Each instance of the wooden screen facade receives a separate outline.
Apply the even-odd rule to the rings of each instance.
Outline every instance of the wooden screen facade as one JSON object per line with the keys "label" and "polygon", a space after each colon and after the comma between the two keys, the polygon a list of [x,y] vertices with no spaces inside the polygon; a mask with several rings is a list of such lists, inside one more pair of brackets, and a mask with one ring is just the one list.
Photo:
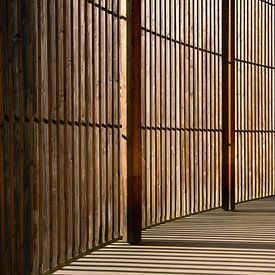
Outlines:
{"label": "wooden screen facade", "polygon": [[[127,64],[127,48],[129,44],[127,37],[127,0],[0,0],[0,275],[18,274],[18,269],[23,274],[46,274],[91,250],[123,236],[125,220],[125,188],[127,180]],[[222,0],[141,0],[142,14],[141,44],[141,75],[142,121],[141,125],[142,163],[142,223],[144,228],[180,217],[221,206],[222,178],[222,40]],[[274,56],[274,1],[250,0],[235,0],[235,23],[236,56],[235,60],[236,96],[236,149],[236,202],[272,195],[275,191],[274,98],[275,83]]]}
{"label": "wooden screen facade", "polygon": [[239,202],[274,195],[275,193],[275,137],[274,133],[275,127],[275,99],[274,95],[275,89],[275,28],[274,24],[275,20],[275,2],[271,0],[267,1],[257,0],[235,0],[235,40],[236,44],[235,55],[235,94],[236,98],[235,117],[235,128],[236,158],[235,162],[236,172],[236,201]]}
{"label": "wooden screen facade", "polygon": [[0,38],[1,98],[1,226],[1,274],[26,274],[44,274],[92,249],[120,237],[122,229],[122,188],[125,166],[122,162],[126,144],[124,137],[126,116],[120,102],[125,101],[126,81],[126,8],[125,1],[95,1],[91,3],[85,0],[75,1],[51,0],[39,1],[0,1],[0,12],[1,34]]}
{"label": "wooden screen facade", "polygon": [[166,1],[142,0],[142,142],[143,168],[143,225],[148,226],[161,222],[208,209],[220,206],[221,200],[221,144],[222,140],[221,71],[222,67],[221,48],[222,35],[221,30],[221,1],[209,0]]}

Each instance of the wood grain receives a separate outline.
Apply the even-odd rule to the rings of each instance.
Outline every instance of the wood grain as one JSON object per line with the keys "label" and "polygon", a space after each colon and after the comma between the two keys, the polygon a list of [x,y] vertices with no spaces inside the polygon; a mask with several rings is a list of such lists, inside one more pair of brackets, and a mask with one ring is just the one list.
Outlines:
{"label": "wood grain", "polygon": [[[141,12],[132,26],[128,25],[130,8],[126,0],[79,0],[71,1],[1,0],[0,5],[0,256],[0,274],[10,275],[21,269],[23,274],[48,274],[77,257],[124,236],[131,243],[140,239],[140,229],[220,206],[222,202],[222,155],[226,154],[222,147],[226,124],[222,120],[225,108],[223,85],[228,84],[222,77],[223,46],[225,42],[222,30],[223,17],[221,0],[135,1],[137,12],[141,7]],[[274,52],[275,18],[274,1],[235,0],[235,55],[231,58],[235,71],[235,121],[234,125],[235,161],[236,203],[273,195],[275,191],[274,154],[274,115],[275,63]]]}

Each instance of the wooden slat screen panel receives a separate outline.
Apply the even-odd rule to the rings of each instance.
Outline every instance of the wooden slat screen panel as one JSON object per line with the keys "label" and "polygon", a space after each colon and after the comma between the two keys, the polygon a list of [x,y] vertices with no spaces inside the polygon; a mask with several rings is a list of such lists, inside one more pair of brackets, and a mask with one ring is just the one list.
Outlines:
{"label": "wooden slat screen panel", "polygon": [[122,235],[122,182],[125,177],[125,169],[122,164],[126,143],[122,136],[125,131],[125,111],[122,102],[126,103],[126,2],[119,0],[109,1],[61,0],[30,1],[26,0],[0,1],[0,19],[1,33],[0,37],[1,99],[0,103],[1,123],[1,156],[0,161],[1,169],[0,198],[1,210],[1,274],[14,274],[20,269],[25,274],[38,274],[48,272],[70,260],[100,245],[116,239]]}
{"label": "wooden slat screen panel", "polygon": [[143,114],[142,118],[143,178],[143,226],[146,227],[161,222],[215,207],[220,206],[221,178],[221,138],[222,134],[221,115],[221,23],[221,1],[187,0],[162,1],[148,0],[142,0],[142,78]]}
{"label": "wooden slat screen panel", "polygon": [[275,29],[274,25],[275,19],[275,1],[249,0],[235,0],[236,8],[236,54],[235,58],[236,78],[235,86],[236,90],[236,131],[235,135],[236,141],[236,201],[239,202],[272,195],[275,195],[275,169],[274,148],[275,137],[274,133],[275,129],[274,119],[275,97],[274,99],[275,86],[274,82],[275,76],[275,62],[274,51]]}
{"label": "wooden slat screen panel", "polygon": [[31,68],[31,64],[28,63],[31,53],[29,45],[29,39],[30,21],[27,20],[29,12],[27,0],[20,1],[1,1],[0,6],[0,118],[0,217],[0,274],[16,274],[20,269],[22,273],[27,274],[30,270],[30,246],[31,240],[30,231],[30,209],[31,205],[29,188],[31,184],[31,161],[30,154],[32,151],[31,127],[28,119],[32,109],[30,102],[32,93],[32,86],[30,82]]}
{"label": "wooden slat screen panel", "polygon": [[[37,169],[40,175],[38,185],[42,188],[39,209],[40,237],[37,241],[40,248],[39,253],[40,271],[45,272],[99,245],[118,238],[121,234],[121,159],[122,135],[121,112],[121,79],[125,73],[125,68],[121,66],[122,54],[121,29],[125,27],[125,16],[122,12],[121,1],[96,1],[89,3],[83,0],[79,1],[57,1],[45,1],[38,8],[38,56],[37,69],[40,73],[38,77],[38,93],[37,98],[38,114],[38,150],[35,163],[40,164]],[[41,62],[39,57],[41,51]]]}
{"label": "wooden slat screen panel", "polygon": [[[49,273],[56,268],[86,252],[121,236],[123,221],[123,187],[126,181],[127,160],[127,96],[126,92],[127,38],[127,25],[126,0],[43,0],[0,0],[0,263],[0,274],[15,274],[19,270],[24,274],[38,274]],[[143,191],[142,195],[143,211],[143,227],[213,208],[221,205],[222,93],[222,65],[221,0],[142,0],[142,131]],[[259,0],[236,0],[236,8],[236,188],[237,202],[275,194],[274,152],[275,114],[274,110],[275,70],[274,50],[275,44],[275,1]]]}

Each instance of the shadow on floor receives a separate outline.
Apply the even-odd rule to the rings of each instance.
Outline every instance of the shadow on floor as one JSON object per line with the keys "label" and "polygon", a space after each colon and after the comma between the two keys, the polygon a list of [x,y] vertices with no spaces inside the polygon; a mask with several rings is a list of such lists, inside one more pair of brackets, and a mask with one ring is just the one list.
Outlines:
{"label": "shadow on floor", "polygon": [[146,230],[143,234],[143,241],[138,245],[131,246],[122,242],[115,243],[92,253],[55,273],[59,275],[116,274],[209,274],[217,275],[222,274],[254,275],[275,274],[275,219],[274,215],[275,209],[275,198],[269,198],[238,205],[237,211],[231,212],[225,212],[219,209],[181,219]]}

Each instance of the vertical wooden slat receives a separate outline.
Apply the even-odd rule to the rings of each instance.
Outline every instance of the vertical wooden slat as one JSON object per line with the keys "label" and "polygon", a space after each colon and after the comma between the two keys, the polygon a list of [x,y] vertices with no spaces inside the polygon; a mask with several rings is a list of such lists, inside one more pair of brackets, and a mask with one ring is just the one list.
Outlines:
{"label": "vertical wooden slat", "polygon": [[64,0],[58,0],[56,3],[56,11],[57,19],[56,21],[57,25],[56,29],[57,33],[57,90],[56,98],[57,102],[57,138],[58,156],[57,165],[58,169],[57,176],[58,180],[57,191],[58,205],[59,209],[58,214],[59,219],[58,234],[58,250],[58,259],[59,263],[63,263],[65,260],[65,245],[66,239],[65,226],[65,185],[65,167],[64,156],[65,158],[64,149],[65,146],[64,141],[64,120],[65,114],[64,109],[65,87],[65,83],[64,79],[65,75],[64,66],[64,60],[65,56],[64,43],[65,40],[64,35],[65,30],[64,19]]}
{"label": "vertical wooden slat", "polygon": [[[187,182],[186,180],[187,194],[186,199],[187,203],[186,208],[187,206],[187,214],[190,214],[191,210],[190,211],[191,191],[191,186],[190,182],[191,178],[191,169],[190,164],[191,166],[190,149],[190,139],[191,141],[190,132],[190,106],[189,101],[190,95],[189,97],[190,77],[190,72],[189,68],[190,60],[190,47],[185,47],[185,57],[186,55],[185,61],[186,59],[185,66],[185,77],[186,81],[185,88],[185,101],[186,113],[185,117],[186,139],[186,144],[185,142],[186,150],[186,176]],[[185,2],[185,19],[186,17],[185,26],[185,43],[189,45],[190,37],[189,27],[190,23],[190,14],[189,10],[190,4],[190,0],[189,0]]]}
{"label": "vertical wooden slat", "polygon": [[181,68],[180,64],[181,60],[179,59],[181,55],[180,53],[181,43],[181,37],[180,33],[181,29],[180,14],[181,4],[180,6],[180,1],[176,1],[174,9],[176,14],[174,22],[175,28],[175,38],[177,42],[175,45],[175,87],[176,92],[175,101],[175,110],[176,114],[175,119],[176,120],[175,127],[176,128],[175,135],[176,158],[175,163],[176,161],[175,172],[175,190],[176,188],[175,203],[176,210],[175,217],[177,218],[181,216],[182,210],[182,195],[181,166],[181,149],[180,145],[181,141],[181,96],[181,85],[180,87],[181,79]]}
{"label": "vertical wooden slat", "polygon": [[[255,41],[256,17],[256,13],[255,0],[252,0],[251,3],[252,7],[251,16],[252,23],[251,38],[251,61],[255,63],[255,50],[256,48]],[[257,112],[252,110],[256,110],[255,104],[256,92],[255,94],[256,88],[256,73],[255,75],[256,69],[256,68],[255,64],[252,68],[251,76],[252,86],[252,104],[251,108],[252,114],[252,122],[251,129],[255,131],[256,113]],[[254,131],[251,135],[252,141],[251,140],[252,154],[252,198],[255,198],[255,193],[256,173],[256,165],[255,167],[256,158],[255,147],[256,149],[255,138],[255,133]]]}
{"label": "vertical wooden slat", "polygon": [[269,191],[268,196],[272,196],[272,168],[271,170],[272,164],[272,153],[271,155],[272,149],[272,139],[271,141],[272,133],[272,125],[271,127],[272,121],[272,99],[271,94],[272,96],[271,78],[271,74],[272,70],[270,68],[272,67],[271,62],[271,44],[272,40],[271,36],[272,32],[272,25],[268,23],[271,22],[271,10],[272,6],[268,4],[268,16],[267,20],[268,30],[268,42],[267,40],[268,46],[268,55],[267,53],[268,61],[268,67],[269,65],[268,74],[268,123],[268,138],[269,148],[268,152],[269,166]]}
{"label": "vertical wooden slat", "polygon": [[[216,79],[216,87],[217,93],[215,103],[215,118],[214,120],[216,129],[220,129],[221,113],[220,114],[221,106],[221,91],[222,89],[220,76],[221,78],[221,59],[219,56],[216,61],[216,71],[218,76]],[[220,132],[219,132],[215,134],[216,143],[218,145],[214,153],[215,159],[219,160],[217,161],[216,162],[216,166],[215,187],[216,185],[215,200],[216,205],[217,207],[220,203],[220,196],[221,190],[220,186],[221,172],[221,164],[220,166],[221,160],[220,162],[221,156],[220,154],[221,150],[221,143],[220,141],[221,137]],[[220,55],[221,53],[221,44],[222,38],[221,40],[222,33],[220,32],[221,30],[222,11],[221,10],[222,4],[221,0],[216,2],[217,7],[216,14],[217,19],[216,28],[216,50]]]}
{"label": "vertical wooden slat", "polygon": [[[31,202],[32,206],[32,221],[31,225],[32,233],[32,243],[31,247],[32,263],[32,274],[37,274],[40,270],[40,262],[41,257],[40,250],[40,234],[41,230],[39,220],[39,213],[40,207],[39,200],[39,173],[38,175],[39,166],[38,149],[39,135],[38,124],[33,121],[33,134],[34,138],[32,147],[33,151],[32,158],[33,156],[33,179],[32,198]],[[32,9],[30,9],[33,19],[34,24],[31,27],[34,31],[32,35],[33,39],[33,45],[32,49],[33,59],[33,101],[32,103],[33,107],[33,116],[37,118],[39,117],[38,107],[37,100],[38,100],[39,74],[38,59],[39,61],[39,37],[40,39],[39,30],[39,20],[40,6],[35,0],[32,4]]]}
{"label": "vertical wooden slat", "polygon": [[[112,138],[113,134],[112,127],[112,120],[113,112],[112,108],[113,96],[112,77],[113,73],[112,70],[113,50],[112,45],[113,45],[112,16],[107,14],[106,17],[107,36],[106,41],[107,54],[106,63],[107,67],[106,82],[107,87],[106,110],[107,132],[106,130],[107,150],[106,160],[107,164],[107,204],[108,202],[107,209],[108,213],[107,218],[107,226],[108,224],[107,233],[107,239],[110,240],[112,239],[113,229],[113,218],[112,220],[113,212],[113,188],[112,184],[113,176],[113,157]],[[111,6],[107,1],[107,9],[111,11]]]}
{"label": "vertical wooden slat", "polygon": [[167,65],[166,74],[166,129],[169,131],[166,131],[166,167],[167,171],[166,176],[166,218],[168,221],[171,217],[171,129],[171,92],[171,40],[167,39],[171,33],[171,22],[170,5],[171,5],[170,1],[166,1],[166,41],[166,67]]}
{"label": "vertical wooden slat", "polygon": [[94,245],[94,237],[95,233],[94,228],[94,188],[93,173],[94,175],[93,157],[92,157],[94,153],[93,130],[89,125],[94,123],[93,110],[93,100],[94,86],[93,63],[93,49],[94,45],[93,32],[93,14],[94,6],[86,2],[85,13],[85,26],[86,30],[85,35],[85,56],[87,67],[85,73],[85,100],[87,105],[85,116],[86,127],[85,136],[86,143],[85,162],[85,166],[87,173],[86,185],[87,203],[86,207],[87,215],[87,249],[92,249]]}
{"label": "vertical wooden slat", "polygon": [[[244,184],[243,188],[248,191],[248,173],[247,173],[249,166],[248,168],[247,161],[247,126],[248,122],[247,115],[247,110],[248,106],[247,102],[248,88],[247,67],[248,67],[246,62],[243,62],[243,84],[245,88],[244,87],[243,94],[243,128],[243,158],[244,164],[243,168]],[[244,41],[247,41],[248,37],[247,38],[248,29],[247,10],[247,6],[248,0],[244,0],[243,15],[243,35]],[[244,43],[243,52],[243,61],[247,61],[247,51],[248,43]],[[243,200],[246,201],[247,199],[248,192],[244,192],[246,193],[243,193]]]}
{"label": "vertical wooden slat", "polygon": [[5,62],[4,57],[4,46],[5,48],[4,41],[5,43],[4,29],[5,27],[3,23],[3,5],[1,1],[0,6],[1,13],[0,26],[0,208],[1,206],[0,213],[0,235],[1,239],[0,254],[0,265],[2,270],[0,274],[8,273],[6,265],[8,261],[5,254],[5,239],[6,241],[5,232],[5,198],[4,171],[4,143],[3,145],[4,137],[4,99],[3,101],[5,82],[5,71],[4,66]]}
{"label": "vertical wooden slat", "polygon": [[73,126],[72,130],[73,140],[73,177],[74,184],[73,197],[73,207],[74,215],[73,213],[74,230],[73,235],[74,239],[73,252],[74,257],[79,253],[80,239],[80,220],[79,197],[79,131],[78,127],[79,123],[79,48],[78,50],[79,42],[79,5],[78,1],[74,1],[72,7],[72,32],[73,40],[72,44],[73,76],[73,84],[72,103],[73,113],[72,120]]}
{"label": "vertical wooden slat", "polygon": [[[13,117],[10,116],[10,120],[14,123],[10,123],[10,127],[9,131],[10,137],[12,137],[10,157],[10,176],[11,184],[10,193],[11,207],[10,211],[11,219],[11,240],[12,244],[11,253],[11,272],[15,272],[15,270],[19,268],[20,264],[20,254],[22,253],[17,253],[18,248],[20,242],[19,235],[21,216],[19,212],[20,207],[19,204],[19,193],[20,177],[22,176],[20,172],[22,171],[19,166],[20,156],[16,156],[20,149],[19,130],[19,122],[15,120],[15,116],[19,117],[19,89],[20,81],[18,71],[19,73],[19,63],[18,56],[19,40],[17,39],[17,35],[19,32],[18,19],[18,15],[19,9],[17,1],[15,1],[8,6],[8,10],[10,23],[10,46],[11,48],[9,57],[12,61],[10,65],[10,82],[12,82],[12,90],[10,90],[10,94],[9,111]],[[16,220],[15,217],[19,217]]]}
{"label": "vertical wooden slat", "polygon": [[[271,142],[272,146],[271,155],[272,163],[271,161],[272,180],[271,178],[272,184],[272,190],[271,194],[273,195],[275,192],[275,182],[274,175],[275,177],[274,169],[275,161],[273,155],[274,157],[274,148],[275,150],[274,141],[274,112],[275,114],[274,107],[274,97],[275,99],[273,92],[271,94],[271,108],[272,112],[271,117],[271,131],[272,129],[271,136]],[[271,25],[271,55],[270,53],[271,59],[271,67],[273,68],[271,71],[271,91],[274,91],[274,66],[274,52],[272,52],[272,48],[273,49],[275,45],[274,44],[275,38],[274,25]],[[272,6],[271,9],[271,21],[273,21],[275,19],[274,14],[274,6]]]}
{"label": "vertical wooden slat", "polygon": [[151,222],[150,220],[151,225],[155,223],[156,207],[155,209],[155,197],[156,191],[155,187],[156,183],[155,172],[155,162],[156,158],[155,145],[155,131],[153,130],[155,125],[155,39],[154,35],[155,21],[155,15],[154,4],[155,0],[150,0],[150,56],[150,102],[151,106],[150,121],[150,138],[151,146],[150,151],[151,165],[150,169],[151,185]]}
{"label": "vertical wooden slat", "polygon": [[[201,191],[200,198],[201,202],[200,211],[204,211],[207,207],[207,200],[208,194],[207,190],[208,186],[208,177],[207,160],[209,157],[209,149],[210,141],[208,141],[208,137],[210,126],[209,124],[210,120],[210,104],[208,104],[210,95],[211,76],[210,73],[210,64],[209,60],[210,56],[207,52],[211,49],[209,33],[211,28],[210,21],[210,7],[208,1],[201,4],[202,5],[201,22],[201,42],[202,46],[200,70],[203,72],[201,78],[202,78],[201,83],[202,87],[200,88],[202,94],[200,111],[201,113],[199,121],[201,125],[202,131],[202,153],[201,160],[202,164],[201,173]],[[206,118],[203,122],[203,114],[206,114]],[[209,82],[206,80],[209,79]]]}
{"label": "vertical wooden slat", "polygon": [[9,247],[10,239],[10,232],[9,226],[10,226],[9,203],[9,199],[8,156],[8,149],[9,151],[8,142],[8,121],[4,121],[4,115],[8,113],[8,108],[7,104],[8,96],[9,78],[8,73],[9,69],[8,64],[8,38],[7,5],[7,1],[1,1],[0,6],[1,15],[0,24],[0,71],[1,79],[0,77],[1,105],[1,150],[1,161],[0,159],[1,167],[1,182],[0,186],[1,190],[0,197],[1,195],[1,227],[1,262],[1,270],[0,274],[10,274],[10,251]]}
{"label": "vertical wooden slat", "polygon": [[[93,99],[94,105],[93,104],[94,114],[93,112],[94,120],[94,124],[99,124],[99,93],[100,89],[99,72],[99,65],[98,67],[99,61],[99,32],[98,28],[99,18],[99,8],[94,8],[93,26],[94,40],[94,55],[93,53],[94,65],[93,71],[94,77],[94,85],[95,83]],[[99,183],[100,179],[99,170],[99,127],[94,127],[93,133],[94,135],[94,163],[95,171],[94,173],[95,191],[95,245],[98,245],[100,241],[99,239],[100,221],[100,208],[101,210],[100,201],[100,190]]]}
{"label": "vertical wooden slat", "polygon": [[[266,86],[266,67],[264,67],[263,66],[262,73],[262,85],[263,91],[263,108],[262,112],[263,118],[263,166],[263,190],[262,197],[264,197],[267,191],[267,156],[266,152],[267,154],[266,148],[267,150],[266,133],[267,122],[266,119],[266,95],[267,91]],[[262,4],[263,8],[262,27],[263,27],[262,32],[263,37],[262,42],[263,42],[262,53],[262,65],[266,66],[266,27],[267,29],[266,22],[266,4],[264,1]]]}
{"label": "vertical wooden slat", "polygon": [[161,25],[161,36],[162,34],[161,41],[161,70],[160,74],[161,80],[161,116],[161,129],[160,127],[161,134],[161,151],[162,159],[161,157],[162,165],[162,172],[161,170],[162,177],[161,181],[162,187],[162,207],[161,205],[162,209],[161,221],[164,221],[166,216],[166,137],[165,133],[166,121],[166,85],[166,74],[165,76],[166,68],[166,39],[162,37],[165,35],[166,31],[166,22],[165,18],[166,6],[166,1],[161,2],[161,18],[163,18]]}
{"label": "vertical wooden slat", "polygon": [[[263,68],[262,65],[259,69],[259,87],[260,93],[259,98],[260,96],[259,119],[259,131],[260,129],[259,138],[259,147],[260,153],[259,157],[260,167],[260,180],[259,197],[262,197],[263,191],[263,149],[262,151],[263,146],[262,142],[263,132],[262,134],[263,126],[263,121],[262,110],[263,110],[262,106],[263,98],[262,94],[263,90],[262,83],[262,72]],[[260,8],[259,25],[259,64],[263,65],[262,54],[262,42],[263,36],[262,38],[263,31],[262,22],[263,14],[262,3],[259,3]]]}
{"label": "vertical wooden slat", "polygon": [[30,138],[29,140],[28,126],[24,123],[24,119],[28,114],[28,99],[29,89],[27,86],[27,82],[28,70],[26,60],[25,58],[27,54],[26,42],[27,38],[26,35],[28,31],[25,27],[27,19],[26,8],[26,4],[23,0],[18,3],[18,31],[22,38],[19,42],[18,49],[18,86],[19,90],[18,93],[19,115],[19,153],[19,173],[19,186],[18,190],[19,204],[19,237],[19,246],[24,248],[23,249],[22,253],[19,253],[19,266],[23,267],[24,272],[26,273],[29,265],[29,244],[24,241],[28,239],[25,231],[29,232],[29,224],[28,219],[29,215],[28,208],[29,196],[28,198],[29,190],[28,184],[29,180],[29,168],[28,161],[29,157],[28,155],[29,151],[28,149]]}
{"label": "vertical wooden slat", "polygon": [[208,178],[209,176],[208,182],[209,186],[207,187],[208,197],[208,206],[213,208],[215,204],[214,194],[215,190],[215,166],[216,158],[214,157],[215,149],[215,131],[211,130],[215,128],[214,118],[215,114],[216,86],[216,79],[217,77],[215,73],[216,71],[216,61],[217,57],[216,48],[215,32],[216,14],[216,1],[210,1],[210,38],[211,50],[214,54],[210,58],[210,71],[211,79],[210,96],[213,100],[210,100],[210,114],[209,123],[210,131],[208,139],[210,143],[209,148],[209,157],[210,161],[207,162],[209,168]]}
{"label": "vertical wooden slat", "polygon": [[[201,203],[201,211],[207,209],[208,200],[207,198],[210,194],[208,195],[207,189],[209,185],[208,180],[208,173],[207,164],[207,160],[209,157],[209,146],[211,143],[208,137],[210,126],[209,124],[210,120],[210,105],[209,101],[210,95],[211,77],[210,70],[210,56],[207,52],[203,51],[201,54],[202,64],[203,67],[201,69],[203,72],[202,76],[202,92],[203,94],[201,100],[201,111],[200,120],[201,128],[203,129],[202,134],[202,157],[201,186],[201,193],[200,197]],[[201,40],[202,48],[208,51],[211,49],[210,41],[210,31],[211,27],[210,20],[210,9],[209,2],[207,1],[204,3],[202,3],[201,24],[202,33],[201,34]],[[206,118],[203,122],[202,114],[206,114]],[[205,92],[203,91],[203,87],[205,87]],[[206,80],[209,79],[209,82]]]}
{"label": "vertical wooden slat", "polygon": [[56,119],[56,78],[51,77],[51,75],[56,75],[56,23],[55,2],[48,2],[48,14],[53,17],[50,23],[48,20],[48,45],[49,71],[48,75],[49,89],[49,99],[48,103],[49,123],[49,170],[50,176],[49,180],[50,190],[50,229],[50,249],[51,267],[56,266],[58,259],[58,224],[57,211],[58,207],[57,202],[57,192],[56,194],[57,186],[57,155],[56,132],[56,125],[52,123],[52,119]]}
{"label": "vertical wooden slat", "polygon": [[141,24],[142,29],[141,38],[141,43],[143,46],[141,49],[141,65],[142,63],[141,70],[141,102],[142,102],[141,106],[142,110],[141,109],[142,115],[141,119],[142,129],[142,183],[142,227],[146,227],[146,209],[147,211],[146,202],[146,148],[146,103],[145,105],[146,99],[146,72],[145,74],[146,68],[146,54],[145,41],[146,32],[144,28],[145,28],[145,10],[146,12],[145,0],[141,1],[141,11],[142,15]]}
{"label": "vertical wooden slat", "polygon": [[[147,208],[146,225],[150,225],[151,215],[151,202],[150,197],[151,193],[150,168],[150,159],[151,161],[150,154],[151,150],[150,149],[150,131],[148,131],[147,127],[149,126],[150,128],[150,112],[151,108],[150,99],[150,82],[151,80],[150,75],[151,77],[150,70],[150,53],[151,55],[150,48],[150,33],[146,31],[146,37],[145,41],[146,51],[146,58],[145,56],[146,64],[146,70],[145,81],[146,85],[145,90],[146,94],[145,95],[145,133],[146,133],[145,137],[146,141],[145,140],[146,146],[145,144],[146,156],[146,191],[146,198]],[[150,24],[149,18],[150,10],[149,6],[150,2],[147,0],[145,0],[145,26],[146,30],[149,26]]]}
{"label": "vertical wooden slat", "polygon": [[155,0],[155,5],[156,27],[155,31],[156,33],[155,37],[156,43],[155,42],[156,52],[155,71],[156,91],[155,95],[156,115],[156,138],[155,136],[156,142],[156,209],[157,213],[156,220],[156,224],[161,222],[162,211],[161,188],[162,181],[161,158],[161,133],[160,129],[161,125],[161,103],[160,105],[161,97],[161,83],[160,79],[161,71],[161,38],[156,35],[161,33],[161,20],[162,22],[161,13],[161,3]]}
{"label": "vertical wooden slat", "polygon": [[79,153],[80,160],[79,158],[80,167],[79,171],[80,185],[80,215],[81,219],[80,232],[81,239],[80,244],[80,253],[87,251],[87,223],[88,219],[87,206],[87,192],[86,194],[87,187],[86,152],[86,133],[85,129],[88,125],[85,125],[86,121],[86,109],[87,104],[85,95],[86,89],[86,68],[87,66],[85,52],[86,48],[85,39],[86,35],[85,20],[86,6],[85,1],[80,0],[79,5],[79,62],[80,60],[79,67],[80,80],[79,95],[79,113],[80,119],[79,131],[80,141]]}
{"label": "vertical wooden slat", "polygon": [[[216,54],[214,57],[213,71],[215,75],[214,82],[214,86],[213,90],[214,92],[212,112],[212,116],[211,120],[213,129],[220,129],[216,122],[217,113],[217,104],[219,97],[219,84],[218,80],[219,72],[219,49],[218,45],[219,33],[219,5],[216,0],[214,0],[214,6],[213,15],[214,19],[213,34],[214,37],[213,42],[214,43],[213,48]],[[219,149],[219,130],[218,132],[214,131],[212,134],[213,143],[218,145],[213,147],[212,156],[213,161],[212,170],[212,175],[213,181],[212,185],[213,191],[211,197],[212,202],[215,207],[217,203],[216,197],[217,199],[217,193],[219,192],[217,179],[219,178],[219,160],[216,156],[216,153]],[[215,172],[217,168],[217,174]]]}
{"label": "vertical wooden slat", "polygon": [[[121,77],[118,82],[118,87],[121,87],[120,92],[121,100],[122,101],[118,100],[118,118],[119,124],[122,128],[119,131],[119,137],[120,141],[119,146],[121,153],[119,161],[121,173],[121,184],[118,189],[120,192],[120,202],[122,209],[119,214],[122,234],[124,235],[125,227],[124,228],[125,221],[124,219],[126,215],[125,211],[126,205],[126,201],[122,191],[126,191],[127,177],[127,144],[126,140],[127,134],[127,75],[127,55],[123,54],[127,49],[127,23],[125,20],[121,20],[119,25],[120,29],[118,35],[118,39],[119,53],[118,55],[119,73]],[[125,1],[118,0],[118,6],[119,14],[127,18],[127,6]]]}
{"label": "vertical wooden slat", "polygon": [[[117,83],[119,83],[118,64],[118,49],[119,51],[118,42],[119,20],[113,14],[111,19],[112,37],[112,72],[111,77],[113,74],[114,78],[112,85],[112,103],[111,101],[112,111],[111,119],[112,127],[112,175],[113,179],[111,184],[112,192],[112,212],[109,217],[114,220],[112,221],[113,227],[112,238],[116,238],[121,235],[119,235],[119,184],[120,184],[118,171],[119,167],[118,165],[119,161],[119,144],[120,142],[118,136],[120,127],[120,123],[118,117],[118,101],[121,99],[118,95],[118,87]],[[116,9],[118,12],[118,2],[114,1],[112,4],[112,10]]]}
{"label": "vertical wooden slat", "polygon": [[180,78],[179,82],[179,86],[180,116],[179,120],[180,134],[179,148],[180,152],[180,162],[179,166],[180,172],[180,181],[181,185],[180,189],[181,211],[180,215],[185,217],[186,213],[186,172],[186,148],[185,144],[186,140],[185,123],[185,48],[183,44],[185,41],[185,1],[179,1],[179,39],[180,43],[179,50],[179,69],[180,73],[179,78]]}
{"label": "vertical wooden slat", "polygon": [[[106,64],[106,55],[107,51],[105,43],[106,38],[106,34],[105,15],[101,8],[99,11],[99,56],[100,56],[99,63],[99,79],[100,83],[99,98],[99,147],[100,155],[99,157],[100,163],[99,167],[100,171],[100,196],[101,210],[100,217],[101,223],[100,238],[100,242],[103,243],[105,242],[106,232],[106,225],[107,227],[106,220],[106,127],[103,125],[106,125]],[[100,8],[105,4],[103,2],[99,4]]]}
{"label": "vertical wooden slat", "polygon": [[73,90],[72,83],[73,85],[72,76],[72,5],[70,1],[64,1],[65,32],[64,39],[65,46],[64,53],[65,59],[64,63],[65,69],[64,81],[65,81],[64,87],[65,91],[64,100],[64,108],[65,116],[64,121],[65,125],[64,130],[65,158],[64,156],[65,165],[64,169],[66,170],[65,178],[66,192],[65,194],[66,198],[66,216],[65,214],[66,221],[65,225],[66,239],[66,260],[72,259],[73,253],[73,211],[72,207],[73,191],[73,168],[72,161],[73,157],[72,134],[72,123],[73,119],[72,112],[73,112],[72,103]]}
{"label": "vertical wooden slat", "polygon": [[272,70],[270,69],[271,67],[271,61],[270,63],[271,57],[271,29],[271,24],[268,23],[272,21],[271,20],[270,15],[271,5],[268,5],[268,9],[267,24],[268,28],[267,29],[267,54],[268,74],[268,86],[267,90],[268,96],[267,94],[268,100],[267,98],[268,110],[268,160],[268,175],[269,173],[268,180],[268,192],[267,196],[271,196],[272,192],[272,187],[271,189],[272,181],[272,172],[271,168],[272,164],[271,155],[272,150],[271,135],[272,128],[271,127],[272,110],[271,93],[272,89],[270,83],[271,85],[271,74],[270,74]]}
{"label": "vertical wooden slat", "polygon": [[[255,127],[256,135],[256,141],[255,139],[256,145],[256,163],[255,167],[256,171],[256,177],[255,184],[256,182],[255,194],[255,198],[259,197],[258,196],[259,190],[259,143],[259,131],[258,133],[259,127],[259,72],[259,67],[255,65],[256,69],[256,76],[255,74],[256,85],[255,90],[256,88],[256,106],[255,104],[256,110],[255,109],[256,117],[256,123]],[[259,53],[258,47],[259,43],[259,35],[258,31],[259,27],[259,6],[256,2],[255,4],[256,10],[256,19],[255,38],[255,60],[256,64],[259,60],[258,52]]]}
{"label": "vertical wooden slat", "polygon": [[[237,72],[238,76],[237,76],[236,80],[238,84],[237,90],[238,96],[237,98],[238,102],[238,115],[237,119],[238,125],[237,130],[238,130],[237,134],[238,158],[238,164],[237,162],[238,170],[238,183],[236,187],[237,194],[237,198],[236,202],[239,202],[241,199],[241,187],[239,183],[241,182],[241,171],[242,173],[241,164],[242,157],[241,150],[241,137],[242,135],[240,131],[241,131],[241,83],[241,71],[242,65],[239,61],[237,64]],[[237,40],[238,46],[237,54],[236,55],[238,59],[241,59],[241,49],[242,45],[240,39],[241,41],[241,3],[243,2],[238,0],[238,4],[236,9],[238,13],[236,19],[237,20],[238,34]]]}

